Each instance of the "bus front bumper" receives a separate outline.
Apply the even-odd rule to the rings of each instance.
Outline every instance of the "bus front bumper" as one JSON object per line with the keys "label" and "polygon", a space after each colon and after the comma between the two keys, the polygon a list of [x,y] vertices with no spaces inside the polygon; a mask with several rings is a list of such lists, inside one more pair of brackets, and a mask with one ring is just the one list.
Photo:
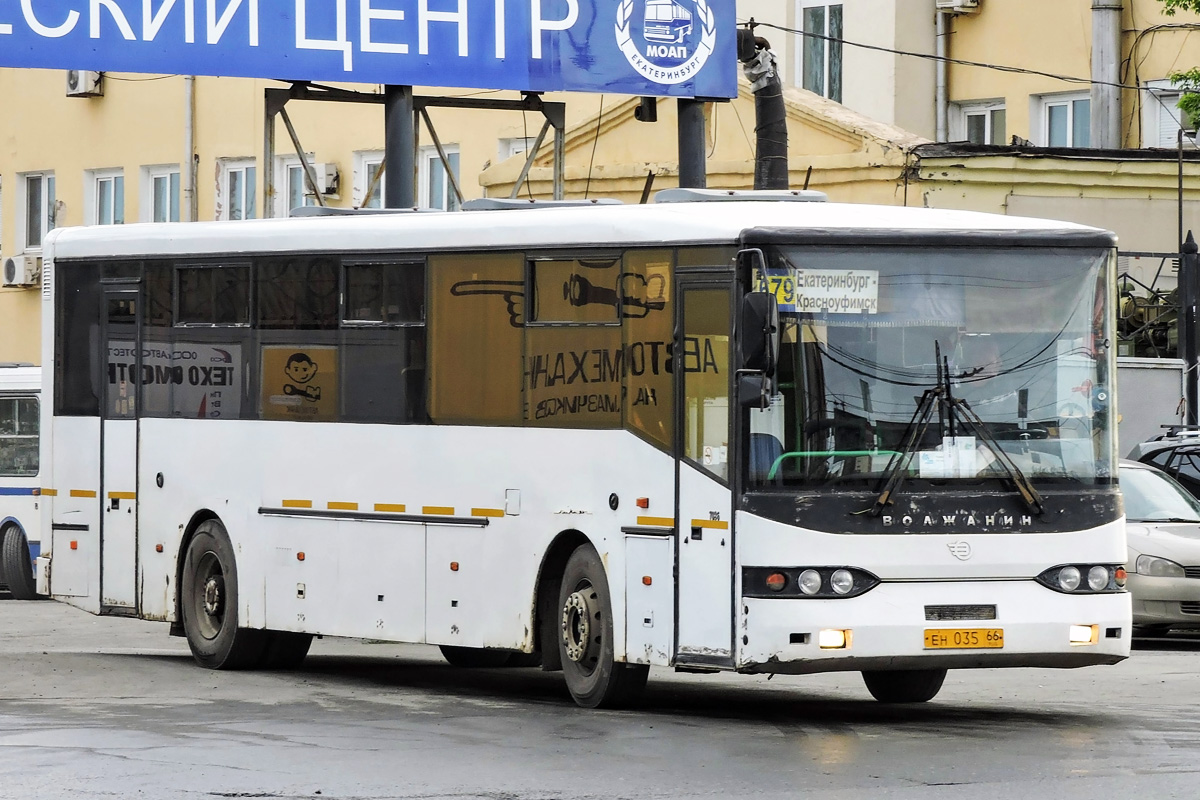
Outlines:
{"label": "bus front bumper", "polygon": [[[1128,593],[1069,595],[1050,590],[1031,580],[1013,581],[912,582],[883,583],[859,597],[846,599],[742,598],[739,607],[736,668],[740,672],[793,674],[840,671],[960,668],[1022,667],[1067,668],[1120,662],[1130,654],[1131,604]],[[995,607],[995,619],[966,618],[947,620],[971,607]]]}

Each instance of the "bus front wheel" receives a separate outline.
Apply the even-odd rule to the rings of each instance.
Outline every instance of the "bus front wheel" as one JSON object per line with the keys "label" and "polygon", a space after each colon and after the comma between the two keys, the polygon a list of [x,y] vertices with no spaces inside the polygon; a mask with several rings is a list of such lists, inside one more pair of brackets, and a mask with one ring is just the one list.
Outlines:
{"label": "bus front wheel", "polygon": [[873,671],[864,671],[862,675],[868,690],[875,699],[884,703],[922,703],[930,700],[937,695],[941,688],[948,671],[944,669],[925,670]]}
{"label": "bus front wheel", "polygon": [[0,531],[0,564],[3,580],[8,586],[13,598],[20,600],[33,600],[37,598],[28,543],[24,533],[17,525],[10,525]]}
{"label": "bus front wheel", "polygon": [[186,637],[195,660],[202,666],[212,669],[244,669],[258,666],[269,643],[267,631],[238,628],[237,571],[233,549],[223,524],[213,518],[200,524],[187,547],[182,574],[181,609]]}
{"label": "bus front wheel", "polygon": [[582,545],[571,554],[565,567],[559,596],[560,624],[559,648],[567,686],[576,703],[585,708],[620,707],[634,702],[644,689],[648,675],[648,666],[619,663],[615,661],[611,600],[603,565],[595,549],[589,545]]}

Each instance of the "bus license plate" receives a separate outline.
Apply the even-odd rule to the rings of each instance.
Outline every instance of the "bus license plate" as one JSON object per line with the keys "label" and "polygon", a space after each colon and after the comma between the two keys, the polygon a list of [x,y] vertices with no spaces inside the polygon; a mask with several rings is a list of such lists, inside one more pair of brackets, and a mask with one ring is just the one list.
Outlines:
{"label": "bus license plate", "polygon": [[996,649],[1003,648],[1003,629],[925,629],[924,634],[924,649]]}

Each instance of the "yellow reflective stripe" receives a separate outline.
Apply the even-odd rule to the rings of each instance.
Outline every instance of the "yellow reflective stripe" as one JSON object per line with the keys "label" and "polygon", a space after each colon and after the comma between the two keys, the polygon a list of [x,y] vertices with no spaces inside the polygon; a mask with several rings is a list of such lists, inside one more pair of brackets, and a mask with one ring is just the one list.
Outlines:
{"label": "yellow reflective stripe", "polygon": [[332,501],[327,503],[327,509],[332,510],[339,510],[354,511],[358,510],[358,503],[354,502],[342,502]]}
{"label": "yellow reflective stripe", "polygon": [[108,492],[108,499],[129,500],[136,499],[136,492],[114,492]]}
{"label": "yellow reflective stripe", "polygon": [[701,519],[693,519],[691,522],[692,527],[710,529],[728,530],[729,525],[728,521]]}
{"label": "yellow reflective stripe", "polygon": [[639,516],[636,523],[640,526],[665,527],[674,527],[675,522],[673,518],[645,516]]}
{"label": "yellow reflective stripe", "polygon": [[450,516],[454,515],[455,511],[454,507],[428,506],[424,506],[422,509],[422,513],[426,515],[439,515]]}
{"label": "yellow reflective stripe", "polygon": [[299,508],[308,509],[312,508],[312,500],[290,499],[284,499],[282,502],[282,508]]}
{"label": "yellow reflective stripe", "polygon": [[505,512],[501,509],[485,508],[471,508],[471,516],[480,517],[501,517],[505,516]]}
{"label": "yellow reflective stripe", "polygon": [[374,511],[385,513],[404,513],[406,510],[406,505],[402,504],[376,503],[374,506]]}
{"label": "yellow reflective stripe", "polygon": [[40,492],[42,496],[51,496],[49,497],[57,496],[58,492],[57,489],[47,488],[41,488]]}
{"label": "yellow reflective stripe", "polygon": [[77,498],[93,498],[97,497],[97,491],[92,490],[70,489],[70,497]]}

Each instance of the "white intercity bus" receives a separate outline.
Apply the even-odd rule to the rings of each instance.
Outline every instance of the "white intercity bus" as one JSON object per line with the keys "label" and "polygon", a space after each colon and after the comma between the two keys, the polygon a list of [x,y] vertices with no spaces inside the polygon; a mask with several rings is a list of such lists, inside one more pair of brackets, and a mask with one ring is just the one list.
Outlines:
{"label": "white intercity bus", "polygon": [[0,585],[5,585],[14,599],[31,600],[36,598],[33,564],[40,551],[40,539],[42,532],[39,463],[39,444],[41,368],[28,364],[0,364]]}
{"label": "white intercity bus", "polygon": [[922,702],[936,695],[948,669],[1013,666],[1072,667],[1119,662],[1130,653],[1130,600],[1124,589],[1125,540],[1116,472],[1111,312],[1116,240],[1110,233],[1071,224],[962,212],[828,204],[808,193],[738,193],[672,190],[648,206],[601,205],[56,229],[45,242],[43,495],[48,509],[37,578],[47,594],[93,612],[168,621],[206,668],[285,668],[300,663],[314,634],[434,644],[456,665],[538,664],[563,673],[574,700],[589,708],[633,702],[654,665],[688,672],[795,673],[860,670],[872,695],[888,702]]}

